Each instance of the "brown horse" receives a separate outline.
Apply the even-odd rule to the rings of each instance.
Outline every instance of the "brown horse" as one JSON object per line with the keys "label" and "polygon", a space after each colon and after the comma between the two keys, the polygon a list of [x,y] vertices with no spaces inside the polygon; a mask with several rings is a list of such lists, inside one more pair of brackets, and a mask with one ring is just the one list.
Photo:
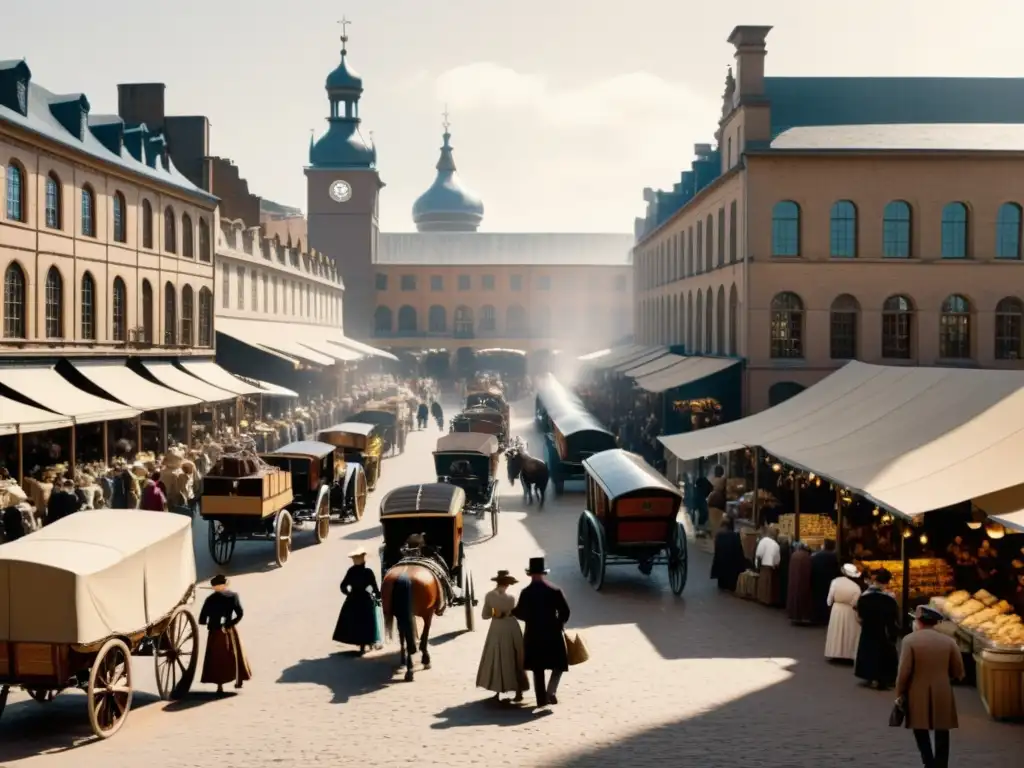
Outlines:
{"label": "brown horse", "polygon": [[539,501],[539,509],[544,506],[546,488],[549,481],[549,471],[546,463],[541,459],[530,455],[527,451],[527,444],[518,436],[506,452],[506,459],[509,483],[514,487],[516,478],[522,481],[524,499],[528,504],[532,504],[535,491]]}
{"label": "brown horse", "polygon": [[394,626],[397,620],[400,650],[400,667],[404,664],[406,668],[405,681],[413,681],[413,657],[417,643],[416,616],[423,620],[424,626],[419,645],[424,669],[429,669],[431,664],[428,644],[432,619],[446,607],[444,594],[436,576],[425,567],[413,564],[396,566],[388,570],[383,577],[381,587],[382,607],[387,638],[392,639]]}

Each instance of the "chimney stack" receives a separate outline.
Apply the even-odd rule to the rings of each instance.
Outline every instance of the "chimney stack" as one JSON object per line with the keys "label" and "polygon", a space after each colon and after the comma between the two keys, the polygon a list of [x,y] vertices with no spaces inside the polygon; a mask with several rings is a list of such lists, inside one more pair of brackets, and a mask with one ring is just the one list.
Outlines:
{"label": "chimney stack", "polygon": [[165,123],[165,84],[159,83],[140,83],[136,84],[118,84],[118,115],[129,125],[144,123],[151,132],[158,133],[164,131]]}
{"label": "chimney stack", "polygon": [[736,26],[727,41],[735,47],[736,72],[735,77],[736,102],[741,102],[745,99],[764,97],[764,82],[766,47],[766,37],[773,27],[769,26]]}

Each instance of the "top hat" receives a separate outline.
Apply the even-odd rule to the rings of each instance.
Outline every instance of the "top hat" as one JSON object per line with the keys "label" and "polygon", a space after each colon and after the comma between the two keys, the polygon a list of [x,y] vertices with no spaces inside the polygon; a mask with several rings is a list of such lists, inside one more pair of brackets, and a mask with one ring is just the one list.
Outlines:
{"label": "top hat", "polygon": [[525,573],[528,575],[544,575],[550,572],[545,566],[545,558],[543,556],[539,557],[530,558],[529,562],[529,566]]}
{"label": "top hat", "polygon": [[490,579],[500,585],[511,585],[519,582],[517,579],[511,576],[508,570],[499,570],[496,576]]}
{"label": "top hat", "polygon": [[854,579],[858,578],[860,575],[860,570],[856,566],[851,563],[847,563],[842,566],[842,570],[843,574],[849,578]]}
{"label": "top hat", "polygon": [[212,587],[225,585],[229,582],[226,576],[222,574],[218,574],[213,577],[210,582],[211,586]]}

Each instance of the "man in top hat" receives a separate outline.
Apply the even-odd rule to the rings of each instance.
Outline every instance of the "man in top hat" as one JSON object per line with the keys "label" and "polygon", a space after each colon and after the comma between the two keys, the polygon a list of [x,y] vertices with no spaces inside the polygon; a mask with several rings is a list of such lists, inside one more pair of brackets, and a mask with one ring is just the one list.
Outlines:
{"label": "man in top hat", "polygon": [[[561,589],[547,581],[545,577],[550,571],[546,569],[544,556],[530,559],[526,573],[531,579],[531,583],[523,589],[513,613],[516,618],[524,622],[524,668],[532,672],[538,708],[557,703],[557,691],[561,676],[569,668],[564,637],[564,627],[570,616],[570,609]],[[551,671],[550,679],[545,687],[545,671]]]}

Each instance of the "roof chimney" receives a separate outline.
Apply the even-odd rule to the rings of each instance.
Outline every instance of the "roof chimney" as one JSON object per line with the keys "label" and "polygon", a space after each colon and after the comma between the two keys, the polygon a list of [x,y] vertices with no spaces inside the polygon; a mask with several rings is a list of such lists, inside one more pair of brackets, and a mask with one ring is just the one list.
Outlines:
{"label": "roof chimney", "polygon": [[764,93],[764,61],[766,54],[766,37],[773,27],[767,26],[736,26],[727,41],[735,47],[736,70],[735,77],[735,100],[741,102],[745,99],[762,97]]}
{"label": "roof chimney", "polygon": [[164,132],[165,122],[165,84],[159,83],[140,83],[136,84],[118,84],[118,115],[129,125],[146,124],[150,132],[159,133]]}

